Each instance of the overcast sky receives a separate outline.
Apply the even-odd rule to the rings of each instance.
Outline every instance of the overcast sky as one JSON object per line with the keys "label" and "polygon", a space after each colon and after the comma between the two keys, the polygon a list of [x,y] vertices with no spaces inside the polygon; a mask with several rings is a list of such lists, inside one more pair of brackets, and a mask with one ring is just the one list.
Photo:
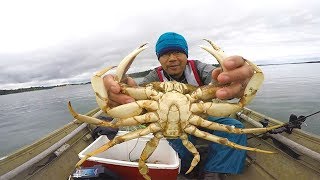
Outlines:
{"label": "overcast sky", "polygon": [[320,57],[320,0],[234,0],[182,1],[165,0],[153,1],[125,1],[119,0],[111,1],[51,0],[35,0],[21,1],[9,0],[0,2],[0,89],[11,89],[34,86],[44,86],[68,83],[84,82],[88,81],[93,73],[106,66],[115,65],[131,51],[143,43],[148,42],[150,47],[137,57],[130,70],[132,72],[150,69],[159,65],[154,52],[155,41],[163,32],[174,31],[184,35],[188,42],[190,59],[199,59],[208,63],[217,63],[207,52],[200,49],[198,45],[207,44],[201,39],[206,38],[213,40],[224,49],[227,54],[231,55],[238,54],[258,63],[268,61],[275,63],[280,59],[289,57],[294,61],[296,57]]}

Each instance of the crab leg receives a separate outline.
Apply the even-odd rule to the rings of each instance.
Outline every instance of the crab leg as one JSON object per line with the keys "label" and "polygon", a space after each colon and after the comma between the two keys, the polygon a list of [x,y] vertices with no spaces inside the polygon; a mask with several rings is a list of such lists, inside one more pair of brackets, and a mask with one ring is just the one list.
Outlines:
{"label": "crab leg", "polygon": [[[194,102],[198,100],[207,100],[215,98],[216,91],[219,89],[219,85],[215,83],[212,81],[209,86],[204,86],[199,88],[191,94],[191,99],[190,97],[191,102]],[[226,69],[223,63],[223,59],[224,60],[226,56],[223,50],[211,41],[206,39],[203,40],[207,41],[210,44],[212,48],[205,46],[200,45],[200,47],[208,52],[215,57],[223,71],[227,70]]]}
{"label": "crab leg", "polygon": [[83,162],[92,156],[103,152],[107,150],[117,144],[131,140],[142,136],[147,135],[150,133],[154,133],[162,129],[161,128],[158,124],[152,123],[147,128],[143,129],[139,129],[134,131],[128,132],[128,133],[121,136],[119,136],[110,141],[106,144],[95,150],[85,155],[85,157],[80,160],[76,165],[76,167],[80,167]]}
{"label": "crab leg", "polygon": [[143,124],[148,123],[156,122],[160,119],[159,118],[154,112],[150,112],[139,116],[129,117],[131,118],[119,119],[114,123],[116,127],[125,126],[130,126]]}
{"label": "crab leg", "polygon": [[193,115],[189,120],[189,122],[193,125],[203,127],[207,129],[213,130],[222,131],[230,133],[240,134],[257,133],[264,133],[269,131],[273,129],[279,128],[280,127],[284,125],[278,125],[270,127],[262,128],[248,128],[244,129],[240,128],[236,128],[233,126],[225,125],[210,121],[204,119],[199,116]]}
{"label": "crab leg", "polygon": [[193,125],[189,125],[184,129],[186,133],[193,135],[197,137],[211,141],[216,143],[225,145],[236,149],[253,151],[256,152],[267,153],[271,154],[275,152],[273,152],[264,150],[261,150],[257,148],[253,148],[244,146],[234,143],[230,141],[226,138],[219,137],[206,132],[202,131],[198,129],[194,126]]}
{"label": "crab leg", "polygon": [[[159,100],[162,96],[165,91],[165,89],[163,86],[164,83],[160,82],[152,82],[146,87],[130,87],[126,85],[123,84],[121,87],[121,92],[132,97],[136,100],[149,99],[155,100]],[[180,90],[186,93],[192,92],[197,89],[197,87],[191,85],[185,84],[183,84],[184,88]],[[200,90],[201,93],[203,91],[202,95],[203,94],[207,95],[207,94],[211,93],[206,90],[209,88],[203,88],[203,90],[202,91]],[[196,96],[197,96],[197,94],[193,95]]]}
{"label": "crab leg", "polygon": [[126,87],[121,87],[121,92],[124,94],[128,95],[136,100],[141,100],[146,99],[148,98],[147,91],[146,93],[147,89],[144,87],[132,87],[124,86]]}
{"label": "crab leg", "polygon": [[192,97],[190,99],[191,103],[192,103],[198,100],[204,100],[204,101],[216,98],[215,93],[216,95],[216,91],[220,88],[215,85],[206,85],[208,86],[203,86],[198,88],[194,91],[192,92],[190,96]]}
{"label": "crab leg", "polygon": [[200,155],[196,148],[195,147],[188,139],[187,133],[186,135],[185,133],[181,135],[180,139],[181,139],[183,144],[194,156],[193,161],[192,159],[191,165],[187,172],[184,174],[186,174],[190,173],[193,169],[198,163],[200,160]]}
{"label": "crab leg", "polygon": [[99,119],[84,115],[80,114],[79,114],[76,112],[74,110],[71,105],[71,104],[70,100],[68,103],[68,107],[70,112],[74,118],[82,122],[84,122],[95,125],[111,127],[115,127],[115,125],[113,123],[104,121]]}
{"label": "crab leg", "polygon": [[161,138],[163,137],[162,133],[159,132],[155,134],[155,135],[151,140],[147,142],[145,148],[143,150],[139,160],[138,167],[140,173],[145,179],[150,180],[151,180],[151,178],[147,173],[149,172],[148,168],[146,164],[146,160],[150,157],[157,147]]}
{"label": "crab leg", "polygon": [[118,119],[118,121],[114,122],[107,122],[96,118],[76,113],[78,112],[75,112],[71,105],[70,101],[68,104],[68,106],[69,110],[73,117],[78,120],[84,122],[95,125],[110,127],[117,127],[126,126],[137,125],[147,123],[155,122],[159,120],[159,118],[155,113],[151,112],[138,116],[122,119]]}
{"label": "crab leg", "polygon": [[124,86],[121,88],[121,92],[125,94],[130,96],[136,100],[150,99],[154,100],[158,100],[161,96],[164,93],[159,92],[155,90],[154,90],[152,86],[142,87],[132,87]]}
{"label": "crab leg", "polygon": [[119,118],[127,118],[141,114],[144,109],[146,109],[149,111],[154,111],[158,109],[158,104],[156,101],[150,100],[141,100],[115,107],[105,112],[112,117]]}
{"label": "crab leg", "polygon": [[204,102],[206,103],[201,102],[199,103],[195,103],[191,104],[191,106],[190,111],[196,114],[202,113],[206,113],[209,115],[219,117],[226,117],[232,114],[241,110],[242,108],[241,104],[237,103],[231,104],[232,103],[222,102]]}

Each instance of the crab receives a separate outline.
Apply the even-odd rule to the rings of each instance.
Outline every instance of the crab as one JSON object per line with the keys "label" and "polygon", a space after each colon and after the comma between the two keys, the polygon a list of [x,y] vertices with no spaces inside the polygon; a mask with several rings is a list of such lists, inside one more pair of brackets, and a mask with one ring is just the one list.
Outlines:
{"label": "crab", "polygon": [[[107,115],[117,119],[111,122],[104,121],[77,113],[72,107],[69,101],[68,107],[73,117],[81,121],[96,125],[110,127],[133,126],[143,124],[147,124],[146,128],[136,130],[115,138],[99,148],[85,155],[75,166],[80,167],[83,162],[90,157],[105,151],[114,146],[120,143],[152,133],[154,136],[146,144],[138,163],[138,168],[141,175],[146,179],[151,179],[148,173],[148,169],[146,161],[156,149],[161,138],[175,139],[180,138],[183,144],[194,156],[189,169],[186,174],[190,173],[200,160],[200,154],[192,143],[188,139],[188,135],[193,135],[197,137],[238,149],[266,153],[273,153],[273,152],[250,147],[246,147],[232,142],[225,138],[213,135],[199,129],[198,127],[206,128],[210,130],[223,131],[230,133],[242,134],[247,133],[263,133],[282,126],[280,125],[271,127],[259,128],[238,128],[209,121],[203,117],[207,116],[226,117],[241,110],[246,105],[250,103],[255,96],[264,79],[264,76],[261,69],[250,61],[246,60],[244,61],[254,69],[254,73],[244,90],[244,94],[237,103],[226,101],[216,100],[215,93],[222,85],[212,84],[204,86],[198,87],[173,81],[167,82],[152,82],[142,87],[130,87],[122,82],[128,69],[135,58],[138,54],[147,48],[147,44],[143,44],[124,58],[116,69],[115,80],[120,84],[121,92],[134,98],[137,101],[111,108],[108,105],[108,91],[104,88],[103,75],[108,71],[115,67],[108,67],[95,74],[91,79],[92,86],[99,106]],[[211,41],[204,39],[212,46],[199,46],[208,52],[217,59],[223,70],[225,70],[222,61],[226,56],[222,50]]]}

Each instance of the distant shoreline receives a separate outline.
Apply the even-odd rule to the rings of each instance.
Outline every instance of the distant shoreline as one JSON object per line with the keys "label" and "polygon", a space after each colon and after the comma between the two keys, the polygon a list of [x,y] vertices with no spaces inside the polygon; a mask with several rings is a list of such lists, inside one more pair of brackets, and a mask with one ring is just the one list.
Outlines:
{"label": "distant shoreline", "polygon": [[280,63],[272,63],[257,65],[260,66],[267,66],[276,65],[280,65],[295,64],[301,64],[316,63],[320,63],[320,61],[306,61],[302,62],[294,62]]}
{"label": "distant shoreline", "polygon": [[[40,90],[51,89],[56,87],[60,87],[70,85],[80,85],[91,84],[91,82],[85,82],[85,83],[67,84],[51,86],[45,86],[35,87],[23,88],[7,90],[0,90],[0,95],[5,95],[9,94],[20,93],[24,92]],[[294,62],[278,63],[260,64],[257,66],[266,66],[279,65],[296,64],[316,63],[320,63],[320,61],[305,61],[303,62]],[[135,73],[128,74],[128,76],[135,78],[139,78],[144,77],[152,70],[148,70],[144,71]]]}
{"label": "distant shoreline", "polygon": [[0,95],[5,95],[19,93],[33,91],[43,90],[50,89],[58,87],[61,87],[69,85],[81,85],[90,84],[90,82],[85,82],[87,83],[71,84],[67,84],[51,86],[45,86],[35,87],[23,88],[8,90],[0,90]]}
{"label": "distant shoreline", "polygon": [[[84,83],[80,83],[66,84],[50,86],[44,86],[34,87],[22,88],[16,89],[4,90],[0,90],[0,95],[5,95],[19,93],[42,90],[50,89],[58,87],[61,87],[69,85],[82,85],[91,84],[91,82],[86,82]],[[150,71],[151,70],[148,70],[146,71],[135,73],[128,74],[130,77],[137,78],[146,76]]]}

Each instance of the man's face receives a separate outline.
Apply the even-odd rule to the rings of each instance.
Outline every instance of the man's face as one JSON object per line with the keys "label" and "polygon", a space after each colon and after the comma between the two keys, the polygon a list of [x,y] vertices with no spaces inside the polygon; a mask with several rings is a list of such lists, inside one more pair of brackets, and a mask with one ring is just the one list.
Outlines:
{"label": "man's face", "polygon": [[159,60],[162,67],[169,75],[175,78],[180,78],[182,75],[184,71],[185,67],[187,63],[187,57],[184,53],[176,51],[173,51],[166,53],[161,56],[160,56]]}

